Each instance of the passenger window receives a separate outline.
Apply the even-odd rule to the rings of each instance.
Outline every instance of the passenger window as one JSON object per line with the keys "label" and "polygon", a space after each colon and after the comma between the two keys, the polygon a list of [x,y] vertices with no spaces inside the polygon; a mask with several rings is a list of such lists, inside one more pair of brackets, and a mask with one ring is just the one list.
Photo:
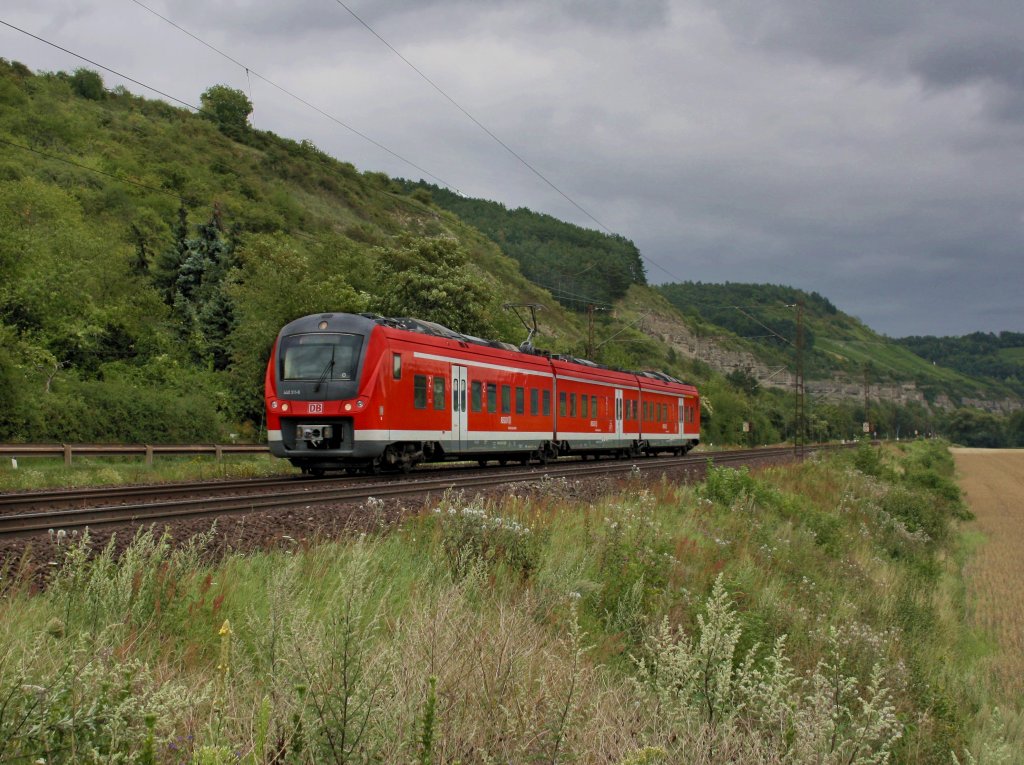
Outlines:
{"label": "passenger window", "polygon": [[427,377],[424,375],[414,375],[414,407],[418,409],[425,409],[427,406]]}
{"label": "passenger window", "polygon": [[401,379],[402,367],[402,363],[401,354],[397,353],[393,353],[393,379],[397,380]]}
{"label": "passenger window", "polygon": [[516,390],[515,409],[515,413],[521,415],[525,413],[525,388],[517,386]]}
{"label": "passenger window", "polygon": [[446,395],[445,386],[445,378],[441,377],[434,377],[433,382],[434,410],[444,410],[445,408]]}
{"label": "passenger window", "polygon": [[559,415],[565,418],[566,414],[566,392],[559,392]]}
{"label": "passenger window", "polygon": [[507,385],[502,385],[501,396],[502,400],[501,405],[501,411],[503,414],[507,414],[511,412],[511,386]]}
{"label": "passenger window", "polygon": [[576,417],[577,410],[576,407],[577,401],[577,397],[575,393],[571,393],[570,396],[570,417]]}
{"label": "passenger window", "polygon": [[487,383],[487,411],[494,414],[497,410],[497,387],[496,383]]}
{"label": "passenger window", "polygon": [[596,395],[590,396],[592,417],[596,418],[598,415],[598,408],[597,399]]}
{"label": "passenger window", "polygon": [[551,392],[547,390],[542,391],[542,415],[546,417],[550,416],[551,410]]}
{"label": "passenger window", "polygon": [[588,397],[585,395],[581,397],[581,417],[585,418],[589,418]]}
{"label": "passenger window", "polygon": [[483,407],[482,402],[482,384],[478,381],[473,381],[471,384],[471,406],[473,412],[481,412]]}
{"label": "passenger window", "polygon": [[535,388],[530,388],[530,413],[532,417],[538,415],[539,407],[539,391]]}

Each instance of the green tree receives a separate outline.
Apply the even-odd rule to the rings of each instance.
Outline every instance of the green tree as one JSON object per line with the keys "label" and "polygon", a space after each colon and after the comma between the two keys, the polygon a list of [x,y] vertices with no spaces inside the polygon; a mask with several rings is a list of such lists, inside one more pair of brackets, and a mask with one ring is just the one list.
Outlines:
{"label": "green tree", "polygon": [[245,134],[248,129],[248,116],[253,110],[252,103],[243,91],[223,85],[214,85],[205,91],[201,96],[202,116],[215,122],[223,133],[233,138],[239,138]]}
{"label": "green tree", "polygon": [[389,316],[408,316],[436,322],[462,333],[494,339],[500,336],[509,328],[497,319],[502,313],[499,309],[501,298],[497,286],[490,277],[469,262],[465,252],[455,240],[447,238],[413,238],[409,237],[393,248],[378,248],[378,282],[387,288],[382,290],[373,306],[379,313]]}
{"label": "green tree", "polygon": [[954,443],[976,447],[995,448],[1004,446],[1006,438],[1003,428],[1003,422],[993,414],[975,409],[963,408],[955,411],[949,419],[947,426],[947,434]]}
{"label": "green tree", "polygon": [[83,68],[79,68],[74,73],[70,79],[70,84],[73,92],[82,97],[91,100],[102,100],[106,94],[102,77],[95,71]]}

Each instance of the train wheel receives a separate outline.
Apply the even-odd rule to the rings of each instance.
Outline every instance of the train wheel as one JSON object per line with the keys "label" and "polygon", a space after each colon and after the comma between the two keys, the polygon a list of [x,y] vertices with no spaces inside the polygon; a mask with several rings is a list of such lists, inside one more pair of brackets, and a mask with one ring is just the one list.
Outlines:
{"label": "train wheel", "polygon": [[479,459],[478,461],[477,459],[478,465],[479,467],[484,468],[488,465],[488,460],[484,459]]}
{"label": "train wheel", "polygon": [[501,466],[506,466],[508,462],[507,458],[502,458],[498,460],[498,464]]}
{"label": "train wheel", "polygon": [[540,465],[546,465],[548,461],[548,455],[546,450],[542,446],[535,454],[535,458]]}

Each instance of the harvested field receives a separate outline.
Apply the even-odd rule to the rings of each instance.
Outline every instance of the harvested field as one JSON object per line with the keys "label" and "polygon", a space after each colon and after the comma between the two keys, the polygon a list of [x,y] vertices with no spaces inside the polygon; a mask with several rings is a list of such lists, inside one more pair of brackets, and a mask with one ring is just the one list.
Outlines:
{"label": "harvested field", "polygon": [[991,658],[992,679],[997,691],[1009,698],[1024,697],[1024,567],[1021,560],[1024,547],[1024,450],[966,449],[953,449],[959,482],[969,506],[977,519],[967,526],[983,535],[985,539],[965,566],[968,618],[997,641],[998,650]]}

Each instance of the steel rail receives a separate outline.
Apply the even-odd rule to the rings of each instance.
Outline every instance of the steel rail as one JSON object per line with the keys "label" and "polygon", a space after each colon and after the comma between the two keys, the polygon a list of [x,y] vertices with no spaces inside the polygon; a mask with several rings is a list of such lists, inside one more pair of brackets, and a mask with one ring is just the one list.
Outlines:
{"label": "steel rail", "polygon": [[[0,516],[0,537],[26,536],[59,528],[66,530],[128,523],[147,524],[196,517],[337,502],[367,501],[371,497],[397,498],[456,490],[477,490],[507,484],[550,479],[623,474],[638,470],[642,473],[657,472],[668,468],[691,467],[704,468],[708,461],[727,464],[794,457],[790,447],[776,447],[764,449],[709,453],[676,458],[564,463],[509,471],[505,470],[484,476],[464,477],[422,478],[379,484],[309,489],[308,483],[297,483],[293,491],[244,496],[185,499],[173,501]],[[815,447],[819,450],[837,447]]]}

